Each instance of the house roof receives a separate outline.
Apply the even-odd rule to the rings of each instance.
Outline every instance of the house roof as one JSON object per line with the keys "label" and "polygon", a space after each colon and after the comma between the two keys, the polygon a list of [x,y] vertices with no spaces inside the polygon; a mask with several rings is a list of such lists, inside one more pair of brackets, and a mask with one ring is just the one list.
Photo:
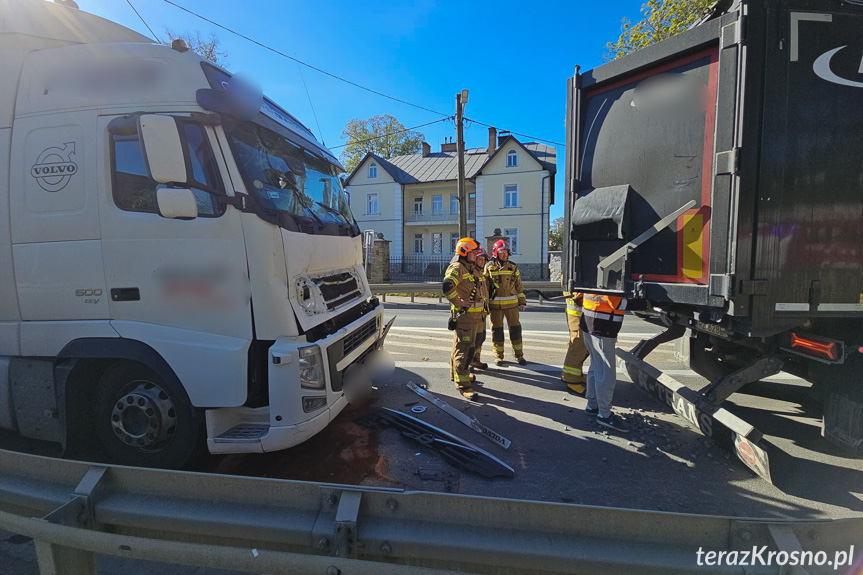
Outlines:
{"label": "house roof", "polygon": [[[456,180],[458,176],[458,163],[456,150],[431,153],[425,157],[420,154],[402,155],[385,160],[369,152],[345,181],[349,185],[352,178],[370,156],[383,167],[398,184],[413,184]],[[485,165],[500,152],[500,150],[510,139],[527,152],[552,174],[556,173],[556,148],[536,143],[522,143],[510,135],[498,148],[489,159],[486,147],[466,149],[464,158],[466,179],[471,179],[480,174]]]}

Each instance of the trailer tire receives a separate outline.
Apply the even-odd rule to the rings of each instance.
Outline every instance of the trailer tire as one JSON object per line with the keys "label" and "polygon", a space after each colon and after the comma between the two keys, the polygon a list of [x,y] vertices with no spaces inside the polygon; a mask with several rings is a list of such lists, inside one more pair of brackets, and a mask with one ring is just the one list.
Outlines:
{"label": "trailer tire", "polygon": [[131,362],[119,362],[111,365],[102,375],[95,394],[94,417],[97,435],[111,462],[124,465],[176,469],[180,468],[187,462],[197,449],[201,425],[198,415],[183,389],[173,382],[166,381],[148,368],[140,364]]}
{"label": "trailer tire", "polygon": [[859,458],[863,456],[863,390],[860,385],[838,385],[829,391],[824,406],[822,426],[822,435],[831,443],[849,455]]}

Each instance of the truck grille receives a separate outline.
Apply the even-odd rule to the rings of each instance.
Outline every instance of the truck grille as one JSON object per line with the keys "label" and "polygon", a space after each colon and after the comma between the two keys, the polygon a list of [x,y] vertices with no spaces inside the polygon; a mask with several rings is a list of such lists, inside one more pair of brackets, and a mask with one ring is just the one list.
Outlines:
{"label": "truck grille", "polygon": [[347,272],[315,279],[313,280],[320,290],[328,310],[333,310],[361,296],[361,290],[355,276]]}
{"label": "truck grille", "polygon": [[344,350],[342,354],[348,355],[369,337],[377,332],[377,318],[373,318],[358,329],[343,339]]}
{"label": "truck grille", "polygon": [[[377,335],[378,325],[378,318],[373,318],[365,323],[359,328],[344,338],[335,342],[327,348],[327,352],[330,375],[330,384],[333,391],[338,392],[342,390],[343,385],[342,376],[342,372],[337,370],[336,365],[346,356],[356,349],[369,338]],[[355,361],[363,361],[364,357],[375,347],[372,346],[358,357]]]}

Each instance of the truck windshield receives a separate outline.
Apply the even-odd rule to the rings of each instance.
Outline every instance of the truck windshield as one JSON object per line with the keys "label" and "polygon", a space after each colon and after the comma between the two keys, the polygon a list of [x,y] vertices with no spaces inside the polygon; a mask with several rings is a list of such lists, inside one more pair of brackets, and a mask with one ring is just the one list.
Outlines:
{"label": "truck windshield", "polygon": [[356,225],[346,195],[341,185],[336,166],[317,154],[275,132],[253,122],[226,122],[224,126],[238,166],[248,190],[264,213],[277,215],[280,225],[286,216],[297,225],[291,227],[307,233],[330,235],[352,235]]}

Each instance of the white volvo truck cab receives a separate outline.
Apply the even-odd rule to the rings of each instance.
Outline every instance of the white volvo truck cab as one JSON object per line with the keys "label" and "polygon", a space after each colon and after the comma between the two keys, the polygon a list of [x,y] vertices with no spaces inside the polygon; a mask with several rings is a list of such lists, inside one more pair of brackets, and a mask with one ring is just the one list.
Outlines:
{"label": "white volvo truck cab", "polygon": [[257,97],[225,72],[179,44],[159,45],[131,30],[75,9],[38,0],[0,0],[0,291],[0,427],[31,437],[61,443],[70,455],[86,452],[94,445],[114,463],[168,467],[180,467],[203,441],[212,453],[265,452],[295,446],[324,428],[347,405],[346,390],[359,393],[370,385],[365,364],[383,362],[383,308],[370,291],[362,264],[362,238],[337,175],[344,169],[301,123],[266,98]]}

